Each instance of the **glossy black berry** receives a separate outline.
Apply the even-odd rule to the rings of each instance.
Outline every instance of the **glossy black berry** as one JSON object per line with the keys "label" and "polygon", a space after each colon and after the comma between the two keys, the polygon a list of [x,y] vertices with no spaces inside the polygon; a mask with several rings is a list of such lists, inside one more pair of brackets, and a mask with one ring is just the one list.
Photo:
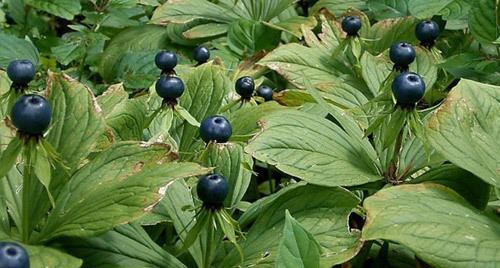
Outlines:
{"label": "glossy black berry", "polygon": [[194,49],[193,56],[194,60],[198,62],[198,64],[202,64],[206,62],[207,62],[210,57],[210,53],[209,49],[203,46],[199,46]]}
{"label": "glossy black berry", "polygon": [[438,24],[434,21],[430,20],[426,20],[421,22],[416,26],[415,33],[418,39],[421,43],[423,45],[429,47],[433,46],[435,41],[438,37],[440,33],[440,29]]}
{"label": "glossy black berry", "polygon": [[212,116],[203,120],[200,125],[200,135],[203,140],[207,143],[211,141],[214,141],[218,143],[224,143],[228,141],[232,134],[232,128],[230,123],[225,117],[221,116]]}
{"label": "glossy black berry", "polygon": [[389,52],[390,57],[391,61],[395,64],[395,69],[404,71],[407,70],[409,65],[415,60],[416,54],[415,50],[411,44],[403,42],[399,42],[392,45]]}
{"label": "glossy black berry", "polygon": [[20,86],[25,86],[34,79],[36,71],[34,64],[29,60],[15,60],[10,62],[7,68],[8,77],[12,80],[13,84]]}
{"label": "glossy black berry", "polygon": [[244,99],[250,99],[254,93],[255,87],[254,79],[248,76],[245,76],[238,79],[235,84],[236,92]]}
{"label": "glossy black berry", "polygon": [[362,23],[360,18],[356,16],[346,16],[342,21],[341,25],[344,32],[349,36],[356,36],[361,28],[362,27]]}
{"label": "glossy black berry", "polygon": [[207,205],[211,207],[216,206],[222,206],[224,201],[227,196],[229,190],[229,186],[227,181],[222,175],[216,174],[209,174],[200,178],[197,185],[197,193],[200,200],[203,201],[204,205]]}
{"label": "glossy black berry", "polygon": [[182,96],[183,92],[184,92],[185,88],[183,81],[179,78],[174,76],[162,76],[157,81],[155,86],[157,94],[164,99],[173,100],[174,100]]}
{"label": "glossy black berry", "polygon": [[16,243],[10,242],[0,242],[0,268],[29,268],[30,264],[29,263],[29,257],[27,251],[20,245]]}
{"label": "glossy black berry", "polygon": [[21,96],[14,104],[11,111],[11,118],[12,122],[19,132],[34,136],[42,135],[43,133],[48,127],[50,123],[52,114],[52,110],[50,105],[44,97],[37,95],[30,94]]}
{"label": "glossy black berry", "polygon": [[399,74],[394,80],[392,86],[392,90],[398,104],[402,106],[414,106],[417,102],[421,100],[425,93],[426,87],[424,82],[422,78],[416,73],[409,72]]}
{"label": "glossy black berry", "polygon": [[258,89],[257,91],[257,95],[263,98],[264,98],[265,101],[271,101],[273,98],[273,91],[269,86],[265,85],[261,85]]}
{"label": "glossy black berry", "polygon": [[5,22],[10,25],[15,25],[16,23],[14,19],[10,14],[11,13],[5,13]]}
{"label": "glossy black berry", "polygon": [[173,71],[177,64],[177,57],[175,53],[170,51],[160,51],[155,57],[155,63],[157,67],[163,71]]}

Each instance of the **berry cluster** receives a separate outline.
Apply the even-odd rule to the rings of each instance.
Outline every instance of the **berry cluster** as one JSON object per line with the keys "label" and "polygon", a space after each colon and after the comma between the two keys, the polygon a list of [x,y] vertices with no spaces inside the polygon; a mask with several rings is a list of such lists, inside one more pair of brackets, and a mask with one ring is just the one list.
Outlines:
{"label": "berry cluster", "polygon": [[177,99],[183,95],[185,88],[183,81],[179,77],[175,76],[175,71],[174,69],[177,65],[177,56],[174,52],[168,51],[161,51],[156,55],[155,59],[155,63],[158,68],[162,71],[162,76],[156,81],[155,88],[158,95],[163,98],[163,103],[170,106],[174,107],[177,103]]}

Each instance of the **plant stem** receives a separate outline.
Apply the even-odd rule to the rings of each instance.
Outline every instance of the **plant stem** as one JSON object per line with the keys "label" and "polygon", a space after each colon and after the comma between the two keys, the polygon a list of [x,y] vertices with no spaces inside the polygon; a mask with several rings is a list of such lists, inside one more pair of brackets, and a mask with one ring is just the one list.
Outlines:
{"label": "plant stem", "polygon": [[86,59],[87,58],[87,54],[86,51],[82,59],[81,63],[79,67],[79,72],[78,81],[81,82],[83,75],[84,68]]}
{"label": "plant stem", "polygon": [[214,216],[215,216],[213,211],[209,211],[209,220],[208,225],[206,246],[205,251],[204,261],[203,263],[205,268],[210,268],[211,262],[211,255],[212,245],[214,242],[214,228],[215,230],[214,221]]}
{"label": "plant stem", "polygon": [[32,185],[33,185],[31,173],[32,169],[31,167],[32,165],[31,161],[33,149],[33,145],[34,141],[30,140],[27,144],[27,147],[25,148],[24,157],[23,183],[22,196],[22,240],[24,243],[28,243],[31,229],[30,224],[30,197]]}
{"label": "plant stem", "polygon": [[400,156],[400,153],[402,145],[403,137],[406,123],[401,129],[397,137],[393,155],[389,169],[389,179],[390,179],[392,183],[398,183],[397,177],[397,173]]}
{"label": "plant stem", "polygon": [[270,165],[268,164],[266,164],[267,168],[267,177],[269,184],[270,195],[271,194],[275,193],[274,192],[274,188],[272,180],[272,172],[270,168]]}

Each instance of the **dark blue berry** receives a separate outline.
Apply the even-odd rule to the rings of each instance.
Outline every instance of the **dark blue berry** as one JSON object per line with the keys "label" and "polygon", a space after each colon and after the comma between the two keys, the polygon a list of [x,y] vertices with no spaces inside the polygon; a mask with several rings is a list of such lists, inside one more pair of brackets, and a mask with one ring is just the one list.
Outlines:
{"label": "dark blue berry", "polygon": [[221,116],[212,116],[203,120],[200,125],[200,135],[203,140],[207,143],[211,141],[214,141],[218,143],[224,143],[228,141],[232,134],[232,128],[230,123],[225,117]]}
{"label": "dark blue berry", "polygon": [[434,21],[430,20],[426,20],[421,22],[416,26],[415,33],[422,45],[427,46],[431,46],[435,43],[434,42],[438,37],[440,33],[440,29],[438,24]]}
{"label": "dark blue berry", "polygon": [[30,94],[21,96],[15,103],[12,108],[11,115],[12,122],[19,132],[26,134],[38,136],[43,134],[43,133],[48,127],[50,123],[52,114],[52,110],[50,105],[44,97],[37,95]]}
{"label": "dark blue berry", "polygon": [[409,72],[399,74],[394,80],[392,86],[392,90],[398,104],[404,106],[414,106],[417,102],[421,100],[425,93],[426,87],[424,82],[422,78],[416,73]]}
{"label": "dark blue berry", "polygon": [[389,52],[390,58],[393,62],[395,65],[396,69],[401,70],[407,70],[409,65],[415,60],[416,54],[415,50],[411,44],[403,42],[399,42],[392,45]]}
{"label": "dark blue berry", "polygon": [[251,77],[247,76],[243,76],[245,77],[242,77],[237,80],[235,85],[236,91],[243,99],[249,99],[251,98],[253,94],[255,89],[255,85],[254,81]]}
{"label": "dark blue berry", "polygon": [[0,268],[29,268],[30,264],[29,261],[29,257],[27,251],[20,245],[16,243],[10,242],[0,242]]}
{"label": "dark blue berry", "polygon": [[210,53],[209,49],[203,46],[199,46],[194,49],[193,56],[194,60],[198,62],[198,64],[202,64],[206,62],[207,62],[210,57]]}
{"label": "dark blue berry", "polygon": [[269,86],[265,85],[261,85],[258,89],[257,91],[257,95],[263,98],[264,98],[265,101],[271,101],[273,98],[273,91]]}
{"label": "dark blue berry", "polygon": [[197,193],[200,200],[203,201],[204,205],[215,206],[222,206],[223,203],[228,194],[229,190],[229,186],[227,181],[222,175],[216,174],[209,174],[200,178],[197,185]]}
{"label": "dark blue berry", "polygon": [[182,96],[183,92],[184,92],[185,88],[183,81],[179,78],[174,76],[163,76],[159,79],[158,79],[155,86],[157,94],[161,97],[165,99],[174,100]]}
{"label": "dark blue berry", "polygon": [[356,36],[361,28],[362,27],[362,23],[360,18],[356,16],[346,16],[342,21],[341,25],[344,32],[349,36]]}
{"label": "dark blue berry", "polygon": [[16,85],[21,86],[25,86],[34,79],[36,72],[35,67],[30,60],[15,60],[10,62],[7,68],[7,72],[8,76],[12,81]]}
{"label": "dark blue berry", "polygon": [[170,51],[160,51],[155,57],[155,63],[157,67],[163,71],[173,71],[177,64],[177,57],[175,53]]}

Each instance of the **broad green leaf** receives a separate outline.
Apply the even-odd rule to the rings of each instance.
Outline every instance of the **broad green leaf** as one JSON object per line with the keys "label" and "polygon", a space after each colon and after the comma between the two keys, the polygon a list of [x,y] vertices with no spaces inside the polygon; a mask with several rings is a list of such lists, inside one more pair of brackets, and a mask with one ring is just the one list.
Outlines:
{"label": "broad green leaf", "polygon": [[229,1],[225,0],[225,5],[228,10],[232,10],[236,16],[246,19],[257,21],[268,21],[275,17],[276,17],[288,8],[294,4],[294,0],[271,1],[265,0],[247,0]]}
{"label": "broad green leaf", "polygon": [[108,126],[110,126],[113,130],[114,135],[117,139],[122,141],[133,140],[141,140],[143,136],[143,131],[146,120],[146,116],[148,108],[146,106],[146,101],[144,97],[140,98],[128,99],[128,95],[124,89],[122,84],[118,84],[112,86],[102,95],[97,98],[98,104],[102,103],[106,105],[106,111],[105,120]]}
{"label": "broad green leaf", "polygon": [[180,1],[169,1],[156,9],[151,19],[151,23],[164,25],[170,23],[174,23],[181,24],[190,22],[194,20],[202,19],[216,22],[229,23],[238,17],[233,12],[211,2],[204,0],[184,0]]}
{"label": "broad green leaf", "polygon": [[328,17],[321,13],[319,16],[321,23],[321,33],[317,34],[312,31],[313,30],[302,27],[302,30],[305,42],[309,47],[321,49],[325,54],[331,55],[339,45],[341,41],[342,32],[341,28],[332,18]]}
{"label": "broad green leaf", "polygon": [[227,24],[215,23],[206,23],[208,24],[204,24],[197,26],[193,27],[187,31],[183,32],[183,36],[187,39],[193,39],[210,38],[225,34],[226,34],[228,30],[228,26]]}
{"label": "broad green leaf", "polygon": [[29,40],[21,39],[3,32],[0,32],[0,68],[6,69],[9,63],[14,60],[23,60],[21,59],[31,60],[36,67],[39,61],[39,54],[37,48]]}
{"label": "broad green leaf", "polygon": [[102,233],[116,226],[136,220],[152,209],[164,195],[164,186],[173,180],[203,174],[209,171],[193,163],[167,163],[177,156],[170,152],[168,146],[158,144],[151,145],[129,142],[127,143],[119,143],[102,152],[86,165],[77,171],[72,178],[64,187],[56,200],[56,205],[49,216],[46,224],[36,240],[45,241],[58,236],[90,236]]}
{"label": "broad green leaf", "polygon": [[52,248],[41,246],[28,245],[24,245],[29,255],[30,264],[30,268],[50,268],[54,267],[75,268],[80,268],[83,261],[68,254]]}
{"label": "broad green leaf", "polygon": [[[155,208],[154,211],[161,211],[161,212],[169,215],[172,220],[174,227],[180,238],[184,241],[189,231],[194,226],[195,212],[193,209],[195,206],[191,192],[185,181],[181,180],[177,180],[168,185],[165,196]],[[204,248],[203,239],[200,238],[188,249],[199,268],[203,266],[204,261],[203,257],[202,250]]]}
{"label": "broad green leaf", "polygon": [[54,47],[51,48],[51,52],[52,52],[57,61],[64,65],[67,65],[73,61],[80,58],[85,54],[86,50],[86,49],[85,45],[80,42],[68,42],[70,43],[65,43],[61,45]]}
{"label": "broad green leaf", "polygon": [[[6,227],[7,222],[10,228],[10,221],[11,219],[16,226],[21,226],[22,224],[21,220],[22,202],[22,191],[19,190],[22,189],[22,184],[23,180],[22,175],[17,168],[13,168],[0,182],[0,197],[3,201],[3,204],[8,213],[11,218],[2,219],[4,222],[3,227]],[[10,234],[11,230],[10,229],[4,230],[4,233]]]}
{"label": "broad green leaf", "polygon": [[105,133],[105,125],[101,111],[91,90],[82,84],[63,74],[51,73],[50,71],[47,83],[47,89],[48,99],[52,106],[52,120],[46,140],[53,146],[55,150],[64,160],[65,165],[71,169],[69,170],[59,167],[54,171],[51,186],[55,198],[59,190],[68,178],[68,175],[81,165],[90,152],[96,148],[98,139]]}
{"label": "broad green leaf", "polygon": [[65,0],[24,0],[25,4],[27,4],[36,8],[44,11],[56,16],[61,17],[67,20],[72,20],[75,15],[79,14],[81,10],[81,6],[79,1]]}
{"label": "broad green leaf", "polygon": [[417,40],[415,36],[415,29],[417,22],[416,18],[410,17],[405,17],[403,18],[387,19],[376,23],[372,26],[367,36],[366,37],[374,41],[368,42],[367,48],[373,55],[377,55],[381,53],[390,47],[394,43],[403,41],[411,43],[417,43]]}
{"label": "broad green leaf", "polygon": [[139,267],[162,268],[180,268],[187,267],[169,253],[163,249],[151,239],[148,233],[139,224],[128,224],[116,228],[98,237],[84,238],[69,238],[64,240],[63,244],[65,249],[69,251],[73,255],[83,259],[85,262],[85,267],[103,268],[108,267],[118,267],[127,268]]}
{"label": "broad green leaf", "polygon": [[156,52],[164,48],[168,48],[170,43],[167,36],[167,30],[163,27],[152,25],[145,25],[141,26],[128,28],[119,33],[110,41],[102,55],[99,67],[99,72],[106,81],[112,81],[117,75],[118,69],[122,59],[127,53],[136,52]]}
{"label": "broad green leaf", "polygon": [[227,180],[229,184],[229,190],[228,195],[224,202],[227,207],[234,207],[237,203],[241,201],[249,186],[252,175],[252,171],[247,168],[253,168],[253,161],[251,157],[244,153],[243,146],[237,143],[226,143],[222,144],[212,143],[208,145],[206,150],[202,152],[203,158],[203,165],[209,167],[214,167],[214,172],[223,175]]}
{"label": "broad green leaf", "polygon": [[13,168],[20,154],[22,149],[23,141],[19,138],[14,138],[9,142],[8,146],[4,150],[0,152],[0,163],[2,163],[0,167],[0,180],[9,172],[11,168]]}
{"label": "broad green leaf", "polygon": [[499,27],[500,14],[499,16],[500,9],[498,1],[494,0],[478,0],[476,5],[474,5],[469,16],[469,27],[472,34],[478,41],[484,44],[491,44],[500,37],[500,25]]}
{"label": "broad green leaf", "polygon": [[348,108],[356,107],[368,101],[363,93],[365,90],[366,85],[353,78],[353,74],[342,74],[343,71],[350,72],[342,63],[332,60],[330,55],[317,49],[310,48],[293,43],[279,47],[262,59],[258,64],[264,65],[280,74],[292,84],[303,89],[305,88],[304,77],[310,80],[313,86],[328,94],[328,97],[341,107]]}
{"label": "broad green leaf", "polygon": [[[309,185],[302,185],[292,189],[283,194],[277,193],[278,197],[272,200],[260,213],[256,221],[248,231],[245,239],[241,241],[241,246],[244,252],[244,260],[241,264],[237,251],[233,250],[221,261],[217,267],[232,267],[237,264],[246,267],[256,265],[260,267],[274,267],[280,240],[283,235],[282,231],[285,224],[285,211],[288,209],[298,223],[314,237],[321,247],[322,254],[320,263],[321,267],[331,267],[336,264],[343,263],[355,256],[361,248],[363,243],[359,239],[361,234],[356,231],[348,232],[347,219],[349,214],[359,201],[353,194],[341,188],[332,188]],[[314,193],[315,198],[311,199],[311,193]]]}
{"label": "broad green leaf", "polygon": [[381,54],[377,56],[374,56],[368,52],[365,52],[361,59],[361,73],[363,78],[370,90],[374,96],[378,96],[380,92],[381,85],[388,77],[391,72],[393,65],[390,61],[386,54]]}
{"label": "broad green leaf", "polygon": [[233,132],[233,136],[241,136],[250,135],[256,133],[259,128],[259,122],[261,118],[272,113],[286,108],[280,105],[275,102],[266,102],[257,106],[251,106],[240,109],[230,115],[229,120],[231,124]]}
{"label": "broad green leaf", "polygon": [[275,267],[297,267],[312,268],[319,267],[321,249],[319,244],[311,234],[296,220],[291,216],[288,210],[286,210],[285,220],[285,224],[282,237],[279,246],[277,254],[276,265]]}
{"label": "broad green leaf", "polygon": [[291,34],[298,38],[302,37],[303,33],[302,29],[311,29],[315,27],[317,23],[315,17],[306,17],[295,16],[275,23],[264,23],[273,28],[290,33]]}
{"label": "broad green leaf", "polygon": [[381,20],[389,18],[404,17],[409,15],[408,4],[409,0],[369,0],[367,2],[369,9],[373,12],[374,16],[377,20]]}
{"label": "broad green leaf", "polygon": [[[209,116],[216,115],[221,107],[226,103],[226,97],[233,85],[229,79],[225,74],[225,70],[220,66],[212,62],[207,64],[202,65],[194,69],[188,75],[181,77],[184,81],[186,89],[183,95],[179,100],[179,105],[184,108],[199,122]],[[178,142],[181,159],[192,157],[196,149],[200,148],[203,142],[199,136],[199,129],[178,118],[175,118],[171,129],[171,135]]]}
{"label": "broad green leaf", "polygon": [[447,164],[430,170],[410,182],[413,184],[424,182],[431,182],[443,185],[452,189],[462,196],[470,203],[478,209],[483,210],[486,206],[489,200],[490,190],[490,186],[475,175],[467,171],[450,164]]}
{"label": "broad green leaf", "polygon": [[149,52],[138,52],[126,53],[115,66],[116,70],[116,80],[122,81],[125,87],[136,90],[148,88],[160,76],[160,72],[154,62],[154,58],[158,51],[151,51]]}
{"label": "broad green leaf", "polygon": [[442,15],[445,20],[459,19],[467,16],[470,8],[477,0],[436,0],[431,2],[422,0],[408,0],[408,6],[409,10],[412,15],[420,19],[426,19],[430,18],[435,15]]}
{"label": "broad green leaf", "polygon": [[263,131],[257,135],[247,147],[246,151],[259,160],[275,166],[285,173],[295,176],[313,184],[329,186],[337,186],[358,185],[379,180],[381,178],[371,158],[364,148],[355,138],[351,138],[345,131],[335,124],[328,120],[317,116],[297,111],[274,112],[262,120]]}
{"label": "broad green leaf", "polygon": [[424,81],[426,86],[426,93],[432,92],[432,88],[437,79],[438,68],[436,60],[430,51],[426,49],[424,49],[419,46],[415,47],[416,53],[416,57],[414,62],[410,66],[410,71],[414,72],[420,75]]}
{"label": "broad green leaf", "polygon": [[500,187],[500,158],[498,152],[500,152],[500,87],[480,83],[468,80],[463,80],[450,92],[441,107],[434,112],[426,125],[427,135],[430,143],[437,151],[454,164],[471,172],[493,186]]}
{"label": "broad green leaf", "polygon": [[365,0],[319,0],[313,7],[312,11],[314,12],[319,10],[322,8],[326,8],[331,12],[337,16],[341,15],[349,9],[353,9],[352,8],[360,10],[365,10],[367,9],[366,2]]}
{"label": "broad green leaf", "polygon": [[411,249],[422,260],[434,267],[495,267],[500,261],[500,245],[499,222],[489,218],[482,212],[474,208],[455,192],[441,185],[428,183],[413,185],[406,185],[388,188],[380,191],[365,200],[364,205],[367,212],[367,219],[363,229],[362,236],[364,240],[376,240],[381,239],[393,241],[404,245]]}
{"label": "broad green leaf", "polygon": [[228,29],[227,40],[230,49],[239,55],[246,56],[252,55],[261,50],[271,50],[279,44],[281,35],[280,35],[279,31],[272,28],[263,23],[249,20],[239,20],[232,23]]}

